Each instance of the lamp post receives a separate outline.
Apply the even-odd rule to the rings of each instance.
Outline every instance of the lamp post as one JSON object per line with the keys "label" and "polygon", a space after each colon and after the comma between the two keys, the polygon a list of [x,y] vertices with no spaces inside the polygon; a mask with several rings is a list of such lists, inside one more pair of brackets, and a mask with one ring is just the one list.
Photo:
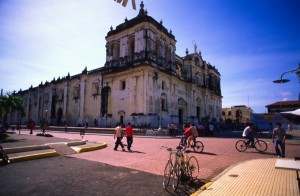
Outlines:
{"label": "lamp post", "polygon": [[[300,83],[300,64],[299,62],[298,68],[284,72],[282,74],[279,80],[275,80],[272,82],[277,83],[286,83],[290,81],[291,80],[285,79],[282,78],[284,74],[285,75],[287,73],[292,73],[296,72],[295,73],[298,77]],[[299,94],[299,101],[300,99],[300,92]]]}
{"label": "lamp post", "polygon": [[277,83],[286,83],[290,81],[289,79],[284,79],[282,78],[284,74],[285,75],[287,73],[293,73],[295,72],[299,79],[299,83],[300,81],[300,65],[299,63],[298,68],[284,72],[282,74],[279,80],[275,80],[272,82]]}

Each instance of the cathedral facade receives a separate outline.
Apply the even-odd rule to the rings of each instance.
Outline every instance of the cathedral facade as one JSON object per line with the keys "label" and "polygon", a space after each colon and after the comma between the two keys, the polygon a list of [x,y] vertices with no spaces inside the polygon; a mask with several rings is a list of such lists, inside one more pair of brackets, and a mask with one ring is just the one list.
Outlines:
{"label": "cathedral facade", "polygon": [[202,59],[201,53],[196,51],[196,46],[194,53],[189,54],[188,49],[185,56],[181,57],[175,54],[176,48],[176,40],[174,35],[163,26],[162,22],[158,22],[149,16],[142,3],[139,13],[135,18],[129,20],[125,19],[124,23],[118,25],[115,29],[111,28],[106,37],[106,62],[104,66],[94,70],[88,71],[86,67],[81,74],[54,79],[50,82],[42,83],[36,87],[32,87],[27,90],[19,91],[16,95],[22,97],[26,105],[26,116],[22,118],[16,112],[11,114],[11,123],[25,122],[31,119],[38,123],[43,119],[54,125],[62,125],[66,120],[70,126],[82,125],[88,122],[89,126],[112,127],[118,122],[130,123],[136,126],[166,127],[168,123],[173,122],[177,124],[188,122],[200,123],[200,121],[220,121],[222,112],[222,100],[220,80],[220,74],[216,68]]}

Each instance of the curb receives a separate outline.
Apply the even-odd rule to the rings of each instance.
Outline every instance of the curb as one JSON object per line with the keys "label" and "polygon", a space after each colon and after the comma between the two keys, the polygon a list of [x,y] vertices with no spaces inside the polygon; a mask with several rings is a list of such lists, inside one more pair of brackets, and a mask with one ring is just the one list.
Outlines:
{"label": "curb", "polygon": [[17,153],[31,151],[41,150],[52,149],[47,145],[35,145],[31,146],[27,146],[19,147],[9,148],[5,148],[3,149],[6,154]]}
{"label": "curb", "polygon": [[[21,147],[9,148],[4,149],[5,153],[8,154],[21,153],[33,151],[37,151],[41,150],[46,152],[35,153],[34,154],[20,155],[9,157],[10,162],[13,163],[32,160],[37,159],[54,157],[59,156],[61,156],[57,151],[48,145],[52,143],[50,143],[43,145],[25,146]],[[70,142],[57,142],[59,143],[63,143],[68,146],[74,150],[78,153],[87,152],[100,149],[107,147],[107,143],[105,142],[100,142],[99,144],[95,145],[91,145],[83,147],[77,147],[77,145],[84,145],[87,143],[84,141],[74,141]],[[1,164],[2,160],[0,160]]]}
{"label": "curb", "polygon": [[52,151],[47,152],[32,154],[28,155],[18,156],[10,158],[10,162],[12,163],[26,161],[37,159],[53,157],[60,156],[55,150],[50,150]]}
{"label": "curb", "polygon": [[211,181],[209,182],[208,182],[202,186],[195,192],[192,194],[190,195],[193,196],[197,196],[205,190],[208,189],[209,186],[213,184],[213,182]]}
{"label": "curb", "polygon": [[99,145],[95,145],[83,147],[70,147],[78,153],[87,152],[89,152],[90,151],[102,149],[107,147],[107,143],[105,142],[101,142]]}

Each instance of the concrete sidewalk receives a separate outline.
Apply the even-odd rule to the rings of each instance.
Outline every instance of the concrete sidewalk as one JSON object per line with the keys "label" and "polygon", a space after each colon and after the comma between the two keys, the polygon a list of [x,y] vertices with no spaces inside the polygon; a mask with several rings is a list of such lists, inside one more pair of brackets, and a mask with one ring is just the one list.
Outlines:
{"label": "concrete sidewalk", "polygon": [[86,141],[61,138],[40,136],[24,134],[8,134],[9,138],[0,143],[4,151],[8,156],[11,162],[11,163],[36,159],[63,155],[67,155],[95,150],[107,147],[106,142],[102,142],[92,143]]}
{"label": "concrete sidewalk", "polygon": [[240,163],[228,169],[212,180],[212,182],[208,183],[202,187],[199,191],[193,194],[193,196],[199,195],[200,196],[216,196],[223,195],[221,196],[244,195],[251,196],[255,195],[260,196],[273,196],[278,195],[299,196],[299,178],[297,181],[297,175],[296,171],[280,169],[275,169],[276,158],[269,159],[256,159]]}

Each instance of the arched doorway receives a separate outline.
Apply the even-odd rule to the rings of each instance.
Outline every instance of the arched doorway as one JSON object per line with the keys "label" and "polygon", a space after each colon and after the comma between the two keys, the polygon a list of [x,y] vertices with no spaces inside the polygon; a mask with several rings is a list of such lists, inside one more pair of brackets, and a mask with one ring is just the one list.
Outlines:
{"label": "arched doorway", "polygon": [[187,105],[186,101],[182,98],[181,97],[178,101],[178,110],[179,124],[183,124],[185,119],[186,119],[185,115],[186,115],[185,113],[186,109],[186,105]]}
{"label": "arched doorway", "polygon": [[124,126],[124,121],[125,111],[121,110],[118,112],[119,118],[119,122],[123,124]]}
{"label": "arched doorway", "polygon": [[109,96],[110,88],[111,87],[107,86],[103,88],[102,87],[101,94],[101,115],[102,117],[107,116],[108,112],[108,108]]}

